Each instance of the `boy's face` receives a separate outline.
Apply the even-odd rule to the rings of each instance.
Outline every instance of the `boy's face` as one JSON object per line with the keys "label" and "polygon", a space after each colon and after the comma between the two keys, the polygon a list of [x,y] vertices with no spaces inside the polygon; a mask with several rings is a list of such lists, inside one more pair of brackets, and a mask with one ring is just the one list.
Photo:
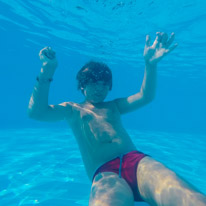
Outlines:
{"label": "boy's face", "polygon": [[83,89],[83,91],[85,98],[86,101],[92,103],[99,103],[103,102],[107,95],[109,91],[109,85],[103,81],[99,81],[95,82],[91,82],[87,84],[85,88],[81,88]]}

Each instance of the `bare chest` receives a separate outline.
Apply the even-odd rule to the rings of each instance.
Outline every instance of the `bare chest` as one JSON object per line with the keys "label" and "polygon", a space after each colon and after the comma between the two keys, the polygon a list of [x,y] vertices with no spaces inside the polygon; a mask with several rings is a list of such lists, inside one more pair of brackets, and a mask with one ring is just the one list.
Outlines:
{"label": "bare chest", "polygon": [[120,121],[120,115],[117,109],[114,104],[110,103],[106,103],[104,104],[95,106],[93,105],[87,104],[89,105],[81,105],[75,112],[75,117],[77,121],[79,121],[87,123],[94,123],[94,124],[99,122],[104,123],[108,122],[106,123],[114,124]]}
{"label": "bare chest", "polygon": [[118,132],[122,126],[121,127],[121,122],[120,115],[117,108],[116,108],[114,104],[110,103],[106,103],[104,104],[95,106],[93,105],[88,104],[84,105],[78,105],[78,107],[74,112],[74,116],[75,116],[73,124],[73,129],[77,135],[81,140],[90,141],[93,143],[109,142],[118,135]]}

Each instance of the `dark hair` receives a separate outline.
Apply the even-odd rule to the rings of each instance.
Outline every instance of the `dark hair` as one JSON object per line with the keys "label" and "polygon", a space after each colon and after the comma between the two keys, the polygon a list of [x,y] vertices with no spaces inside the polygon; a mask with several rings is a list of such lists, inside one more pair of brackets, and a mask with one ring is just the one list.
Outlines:
{"label": "dark hair", "polygon": [[98,62],[91,61],[89,62],[83,66],[77,74],[76,78],[78,82],[78,89],[85,88],[86,85],[91,82],[95,83],[95,82],[99,81],[103,81],[109,85],[109,88],[111,91],[112,87],[112,73],[110,69],[106,64]]}

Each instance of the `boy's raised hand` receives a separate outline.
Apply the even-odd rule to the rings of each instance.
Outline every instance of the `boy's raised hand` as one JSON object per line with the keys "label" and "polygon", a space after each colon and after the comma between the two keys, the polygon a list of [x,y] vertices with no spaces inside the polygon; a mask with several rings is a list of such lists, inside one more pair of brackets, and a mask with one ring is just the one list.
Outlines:
{"label": "boy's raised hand", "polygon": [[42,66],[41,73],[43,73],[48,76],[52,77],[58,64],[55,53],[52,49],[51,47],[46,47],[42,49],[39,53],[40,60],[42,61]]}
{"label": "boy's raised hand", "polygon": [[150,46],[150,37],[148,34],[146,37],[146,42],[144,50],[144,54],[145,62],[151,64],[157,64],[165,55],[169,53],[177,47],[177,43],[172,46],[171,45],[174,39],[175,35],[173,32],[168,40],[168,36],[166,33],[158,32],[155,34],[157,35],[155,40],[152,46]]}
{"label": "boy's raised hand", "polygon": [[42,49],[39,53],[40,60],[42,61],[43,65],[48,64],[50,64],[52,66],[57,66],[57,61],[55,53],[55,51],[53,51],[51,47],[46,47]]}

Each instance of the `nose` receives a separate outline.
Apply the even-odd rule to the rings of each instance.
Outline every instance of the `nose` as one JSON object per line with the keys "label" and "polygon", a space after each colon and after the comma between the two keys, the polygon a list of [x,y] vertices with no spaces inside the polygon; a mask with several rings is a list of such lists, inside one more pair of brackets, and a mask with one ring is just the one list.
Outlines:
{"label": "nose", "polygon": [[104,90],[102,88],[95,88],[95,93],[99,94]]}
{"label": "nose", "polygon": [[95,90],[96,91],[100,92],[103,91],[104,87],[103,85],[96,85]]}

